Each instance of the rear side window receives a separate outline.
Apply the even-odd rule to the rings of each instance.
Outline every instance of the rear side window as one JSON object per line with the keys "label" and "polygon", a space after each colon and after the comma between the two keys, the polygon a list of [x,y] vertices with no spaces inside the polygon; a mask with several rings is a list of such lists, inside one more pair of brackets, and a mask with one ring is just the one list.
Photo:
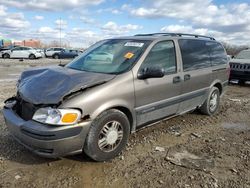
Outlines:
{"label": "rear side window", "polygon": [[31,48],[23,47],[22,46],[22,50],[31,50]]}
{"label": "rear side window", "polygon": [[173,41],[161,41],[163,42],[159,42],[153,46],[151,50],[145,59],[143,63],[141,68],[152,67],[158,66],[159,67],[164,68],[165,73],[167,74],[176,72],[176,58],[175,49]]}
{"label": "rear side window", "polygon": [[179,39],[179,44],[182,56],[183,68],[184,71],[194,70],[203,68],[210,67],[211,65],[209,53],[209,49],[206,44],[206,41],[200,40],[185,39],[181,39],[180,41]]}
{"label": "rear side window", "polygon": [[12,50],[13,51],[18,51],[23,49],[21,47],[17,47]]}
{"label": "rear side window", "polygon": [[222,64],[226,64],[228,62],[227,55],[223,47],[220,43],[214,42],[207,42],[207,46],[208,45],[210,50],[210,54],[212,66],[220,65]]}

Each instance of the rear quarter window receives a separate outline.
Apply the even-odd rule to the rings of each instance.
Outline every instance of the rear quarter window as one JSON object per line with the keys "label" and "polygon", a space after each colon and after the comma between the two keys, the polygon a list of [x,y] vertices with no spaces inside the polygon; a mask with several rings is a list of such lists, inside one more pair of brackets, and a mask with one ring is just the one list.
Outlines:
{"label": "rear quarter window", "polygon": [[228,61],[227,55],[223,47],[220,43],[214,42],[207,42],[207,46],[209,47],[211,60],[212,66],[223,65],[221,64],[226,64]]}
{"label": "rear quarter window", "polygon": [[183,68],[184,71],[188,71],[193,70],[205,68],[211,66],[209,51],[208,47],[207,46],[206,41],[202,40],[182,39],[178,40],[182,56]]}

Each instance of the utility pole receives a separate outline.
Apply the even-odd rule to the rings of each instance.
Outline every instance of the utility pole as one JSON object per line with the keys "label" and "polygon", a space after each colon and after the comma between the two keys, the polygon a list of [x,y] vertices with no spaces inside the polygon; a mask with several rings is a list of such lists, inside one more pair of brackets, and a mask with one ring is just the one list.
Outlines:
{"label": "utility pole", "polygon": [[59,26],[60,32],[60,47],[62,47],[61,42],[61,16],[60,18],[60,22]]}

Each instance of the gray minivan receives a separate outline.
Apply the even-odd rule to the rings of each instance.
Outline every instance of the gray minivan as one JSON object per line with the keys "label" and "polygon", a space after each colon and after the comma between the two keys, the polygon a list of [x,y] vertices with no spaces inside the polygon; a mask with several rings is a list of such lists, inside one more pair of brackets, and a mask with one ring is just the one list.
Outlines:
{"label": "gray minivan", "polygon": [[16,96],[6,100],[3,112],[8,129],[15,139],[29,149],[39,155],[47,157],[57,157],[84,152],[93,159],[97,161],[103,161],[111,159],[118,155],[126,145],[130,133],[163,119],[169,118],[197,109],[204,114],[211,115],[215,114],[218,110],[220,98],[228,81],[229,66],[226,53],[222,45],[213,38],[204,36],[178,33],[157,33],[153,34],[140,34],[135,36],[110,39],[101,41],[92,46],[81,55],[65,66],[44,67],[23,72],[17,84],[17,92]]}

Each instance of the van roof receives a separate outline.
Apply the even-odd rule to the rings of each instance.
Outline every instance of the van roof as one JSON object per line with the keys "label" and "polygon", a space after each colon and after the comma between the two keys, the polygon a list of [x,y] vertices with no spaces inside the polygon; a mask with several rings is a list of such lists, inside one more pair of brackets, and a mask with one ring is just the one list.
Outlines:
{"label": "van roof", "polygon": [[167,38],[165,37],[170,38],[187,38],[202,39],[211,40],[215,41],[215,38],[208,36],[194,34],[178,33],[149,33],[147,34],[137,34],[133,36],[127,37],[119,37],[122,38],[136,39],[147,40],[154,40],[160,38],[164,38],[162,37]]}

